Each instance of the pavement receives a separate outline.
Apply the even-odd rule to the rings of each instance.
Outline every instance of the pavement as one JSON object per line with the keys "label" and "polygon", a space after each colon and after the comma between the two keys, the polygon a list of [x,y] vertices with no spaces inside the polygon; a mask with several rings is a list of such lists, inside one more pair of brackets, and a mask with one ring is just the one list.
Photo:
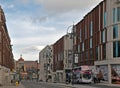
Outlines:
{"label": "pavement", "polygon": [[[68,87],[73,88],[88,88],[88,87],[91,88],[98,88],[98,86],[105,86],[115,88],[113,87],[117,88],[115,87],[120,88],[120,84],[109,84],[108,82],[102,81],[104,82],[94,84],[94,83],[86,85],[82,84],[83,85],[79,84],[73,84],[75,85],[71,84],[58,83],[56,84],[61,84],[62,85],[67,87],[65,88],[70,88]],[[95,85],[93,86],[88,86],[90,85]],[[86,86],[87,86],[87,87],[86,87]]]}
{"label": "pavement", "polygon": [[5,86],[0,86],[0,88],[25,88],[23,84],[22,86],[21,82],[18,86],[13,85]]}
{"label": "pavement", "polygon": [[[99,88],[97,87],[92,87],[88,85],[92,85],[92,84],[87,85],[88,86],[86,87],[86,85],[75,84],[73,85],[74,84],[70,84],[58,83],[54,83],[60,85],[65,86],[65,88],[86,88],[90,87],[88,88]],[[120,84],[110,84],[106,82],[100,82],[102,83],[97,83],[93,85],[102,86],[106,86],[111,87],[113,88],[116,87],[120,88]],[[0,88],[25,88],[23,84],[22,86],[21,82],[18,86],[13,85],[7,86],[0,86]],[[54,84],[53,82],[52,84]]]}

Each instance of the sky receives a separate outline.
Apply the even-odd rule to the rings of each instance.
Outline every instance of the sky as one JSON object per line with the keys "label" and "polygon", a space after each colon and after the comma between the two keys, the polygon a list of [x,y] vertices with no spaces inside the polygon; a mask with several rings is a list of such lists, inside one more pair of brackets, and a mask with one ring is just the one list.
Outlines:
{"label": "sky", "polygon": [[13,50],[14,59],[17,60],[19,59],[21,54],[22,54],[23,59],[28,60],[32,60],[34,61],[39,59],[39,53],[46,45],[50,45],[53,44],[63,36],[67,33],[67,28],[71,25],[76,24],[90,11],[103,0],[0,0],[0,4],[2,8],[4,11],[6,19],[6,23],[9,34],[10,37]]}

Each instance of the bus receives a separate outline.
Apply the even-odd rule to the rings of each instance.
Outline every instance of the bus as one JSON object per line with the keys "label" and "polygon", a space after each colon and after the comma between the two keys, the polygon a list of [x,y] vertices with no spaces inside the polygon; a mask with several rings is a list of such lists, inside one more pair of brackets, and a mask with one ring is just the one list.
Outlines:
{"label": "bus", "polygon": [[80,83],[92,83],[92,72],[89,67],[90,66],[78,66],[80,67],[75,67],[73,70],[73,77],[72,82],[75,83],[79,84]]}

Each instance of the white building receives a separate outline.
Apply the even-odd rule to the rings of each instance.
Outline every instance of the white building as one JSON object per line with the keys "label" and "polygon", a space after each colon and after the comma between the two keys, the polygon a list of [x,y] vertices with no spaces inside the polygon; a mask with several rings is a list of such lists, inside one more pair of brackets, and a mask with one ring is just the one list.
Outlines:
{"label": "white building", "polygon": [[47,81],[51,81],[52,83],[52,78],[53,80],[52,75],[52,67],[53,69],[52,65],[53,61],[52,54],[52,46],[47,45],[45,48],[40,51],[39,56],[40,69],[39,76],[39,80]]}

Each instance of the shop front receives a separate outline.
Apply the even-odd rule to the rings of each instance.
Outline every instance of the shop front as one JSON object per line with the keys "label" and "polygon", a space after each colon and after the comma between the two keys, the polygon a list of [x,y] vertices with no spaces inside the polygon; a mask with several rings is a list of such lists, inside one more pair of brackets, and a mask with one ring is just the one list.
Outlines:
{"label": "shop front", "polygon": [[95,61],[95,68],[98,70],[99,74],[103,75],[100,77],[103,78],[103,81],[106,81],[111,84],[120,84],[120,60],[118,59],[116,60],[111,60],[99,61]]}

